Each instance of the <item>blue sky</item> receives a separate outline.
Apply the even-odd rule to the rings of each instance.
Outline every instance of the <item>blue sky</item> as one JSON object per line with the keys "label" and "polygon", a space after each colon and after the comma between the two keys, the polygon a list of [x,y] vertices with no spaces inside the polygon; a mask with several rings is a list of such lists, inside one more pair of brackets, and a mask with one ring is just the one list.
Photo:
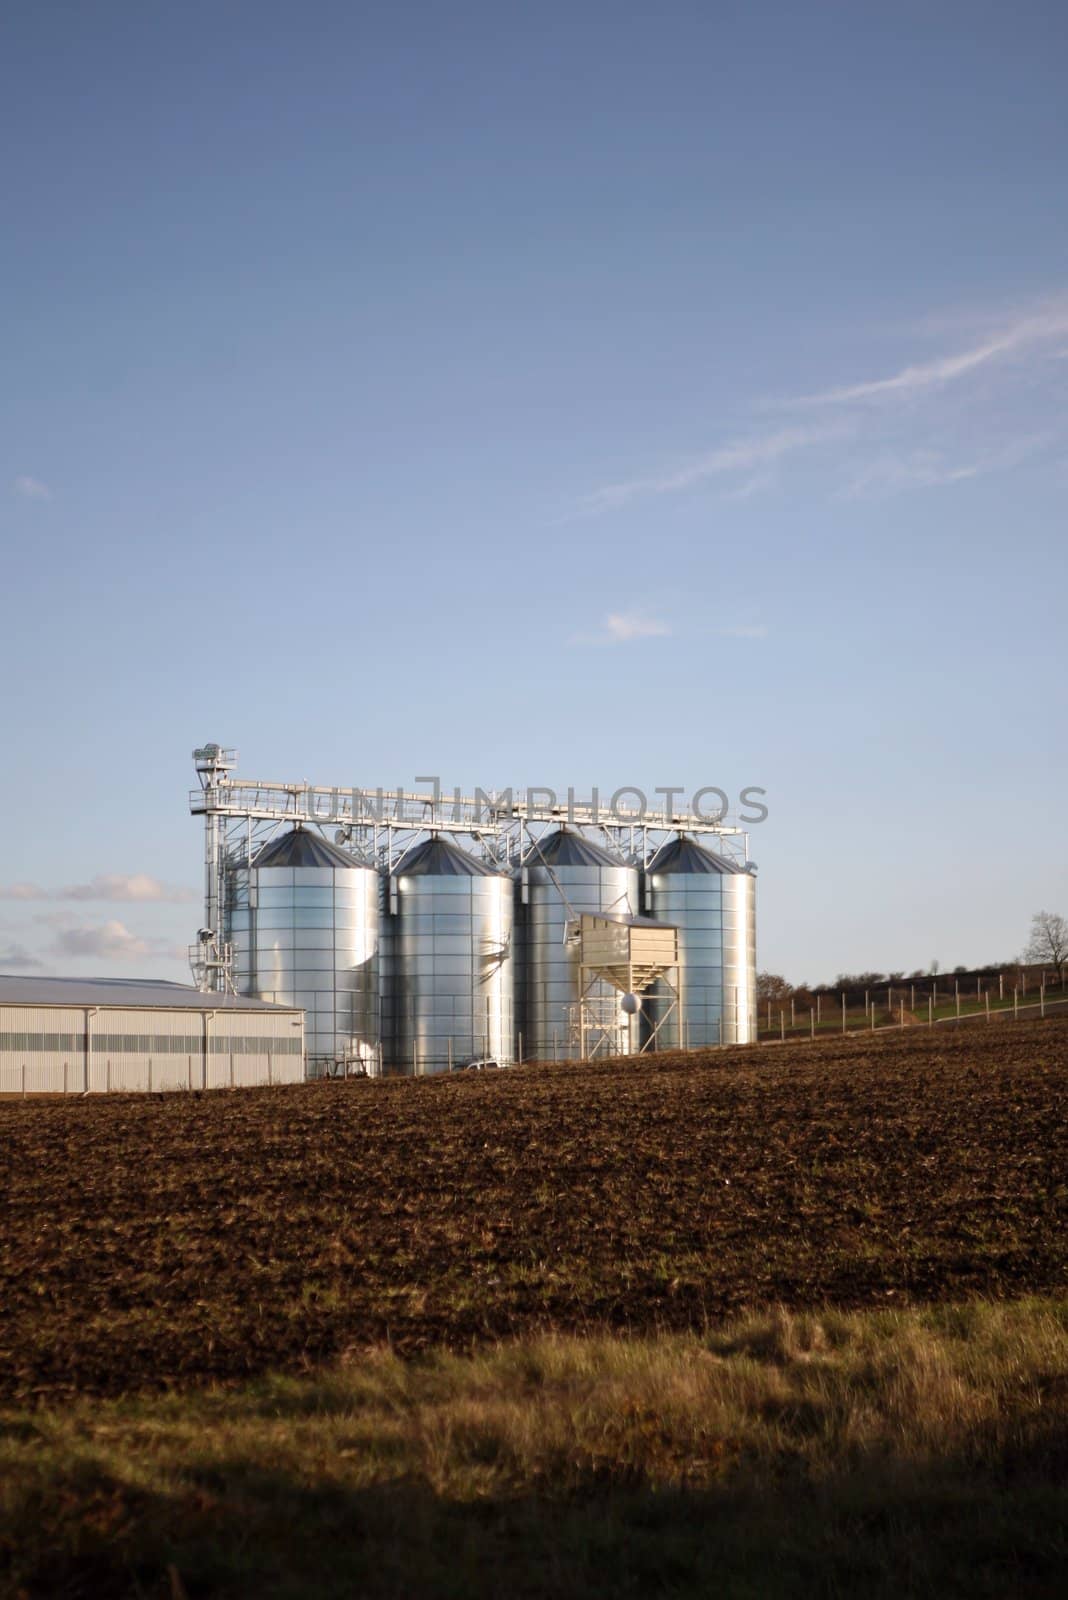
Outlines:
{"label": "blue sky", "polygon": [[1065,853],[1065,507],[1068,479],[1068,100],[1063,91],[1068,21],[1061,4],[541,5],[16,4],[5,9],[0,68],[5,233],[0,458],[6,824],[0,869],[0,969],[186,974],[178,955],[199,921],[201,833],[187,812],[191,748],[209,738],[238,746],[247,775],[375,786],[433,772],[457,784],[764,786],[771,814],[752,836],[759,873],[760,965],[814,981],[848,970],[999,960],[1019,950],[1038,907],[1068,911]]}

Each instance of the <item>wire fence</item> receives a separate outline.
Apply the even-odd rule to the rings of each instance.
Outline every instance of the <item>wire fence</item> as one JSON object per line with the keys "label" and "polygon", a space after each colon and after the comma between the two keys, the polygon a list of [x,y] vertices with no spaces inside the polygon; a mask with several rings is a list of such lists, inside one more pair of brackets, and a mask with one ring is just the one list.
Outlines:
{"label": "wire fence", "polygon": [[851,1005],[849,992],[820,994],[801,1006],[795,996],[783,1003],[765,1002],[761,1008],[758,1042],[764,1044],[819,1037],[905,1030],[918,1027],[954,1026],[962,1023],[1042,1018],[1068,1010],[1068,989],[1059,976],[1049,982],[1044,975],[1030,983],[1005,984],[1005,974],[996,973],[984,985],[980,977],[974,990],[962,990],[959,982],[923,985],[910,982],[864,991],[862,1003]]}

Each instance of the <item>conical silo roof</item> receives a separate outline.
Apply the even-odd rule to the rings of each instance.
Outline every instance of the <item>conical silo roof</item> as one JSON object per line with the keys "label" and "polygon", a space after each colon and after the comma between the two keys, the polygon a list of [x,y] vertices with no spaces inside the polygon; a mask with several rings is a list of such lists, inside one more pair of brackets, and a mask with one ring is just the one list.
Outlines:
{"label": "conical silo roof", "polygon": [[619,859],[600,846],[591,842],[578,833],[561,829],[538,841],[527,858],[527,865],[534,866],[542,863],[552,866],[618,867],[622,864]]}
{"label": "conical silo roof", "polygon": [[646,869],[648,873],[665,874],[733,874],[744,872],[744,868],[717,855],[685,837],[680,836],[666,843],[657,853]]}
{"label": "conical silo roof", "polygon": [[447,839],[434,835],[416,847],[398,863],[395,873],[406,876],[501,876],[499,869],[471,855]]}
{"label": "conical silo roof", "polygon": [[295,828],[267,843],[252,862],[254,868],[314,867],[352,870],[360,866],[358,862],[316,834],[300,828]]}

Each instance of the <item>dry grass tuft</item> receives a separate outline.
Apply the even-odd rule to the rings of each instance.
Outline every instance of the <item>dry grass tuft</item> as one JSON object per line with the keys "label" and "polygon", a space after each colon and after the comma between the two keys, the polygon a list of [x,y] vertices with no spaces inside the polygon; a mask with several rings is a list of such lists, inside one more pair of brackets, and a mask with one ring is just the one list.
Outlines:
{"label": "dry grass tuft", "polygon": [[196,1596],[629,1595],[728,1595],[863,1594],[1051,1595],[1060,1592],[1068,1541],[1068,1299],[864,1313],[780,1311],[704,1332],[645,1339],[547,1336],[460,1355],[444,1352],[406,1362],[382,1347],[354,1350],[334,1369],[308,1378],[274,1377],[243,1388],[0,1414],[0,1567],[15,1595]]}

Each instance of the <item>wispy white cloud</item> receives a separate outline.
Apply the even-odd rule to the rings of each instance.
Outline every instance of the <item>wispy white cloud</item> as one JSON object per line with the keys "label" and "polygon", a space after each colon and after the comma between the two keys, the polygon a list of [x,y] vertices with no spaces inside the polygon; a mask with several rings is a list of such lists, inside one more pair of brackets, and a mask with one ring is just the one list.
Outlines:
{"label": "wispy white cloud", "polygon": [[953,463],[939,450],[920,448],[899,452],[885,451],[861,466],[838,493],[838,498],[860,498],[915,488],[950,485],[1016,466],[1049,443],[1054,435],[1047,432],[1021,438],[985,451],[973,452],[971,461]]}
{"label": "wispy white cloud", "polygon": [[860,467],[838,493],[837,498],[855,499],[913,488],[952,484],[975,476],[980,469],[974,465],[950,466],[938,451],[918,449],[899,455],[884,453]]}
{"label": "wispy white cloud", "polygon": [[44,963],[23,945],[13,942],[0,945],[0,971],[12,972],[40,968]]}
{"label": "wispy white cloud", "polygon": [[967,348],[926,362],[909,365],[888,376],[798,396],[781,403],[793,407],[839,406],[886,397],[908,397],[948,384],[1002,357],[1031,348],[1040,348],[1063,338],[1068,331],[1068,304],[1051,304],[1039,312],[1019,317]]}
{"label": "wispy white cloud", "polygon": [[724,501],[735,502],[743,502],[749,499],[771,487],[775,480],[774,473],[770,472],[756,474],[736,487],[723,491],[721,497]]}
{"label": "wispy white cloud", "polygon": [[129,874],[105,874],[96,876],[87,883],[69,886],[58,891],[58,898],[73,900],[93,900],[121,902],[189,903],[197,898],[195,891],[183,886],[169,885],[144,873]]}
{"label": "wispy white cloud", "polygon": [[671,632],[670,626],[665,622],[635,613],[610,613],[605,620],[605,634],[613,642],[623,643],[645,638],[669,636]]}
{"label": "wispy white cloud", "polygon": [[[1062,378],[1068,328],[1068,295],[1063,293],[1030,306],[932,319],[921,337],[956,344],[928,360],[914,361],[862,382],[820,388],[763,404],[764,426],[743,431],[671,469],[634,476],[601,486],[575,504],[571,516],[596,516],[624,507],[639,499],[684,493],[716,480],[720,502],[747,501],[803,461],[815,470],[828,467],[826,493],[851,496],[954,484],[1017,464],[1068,429]],[[1019,435],[1039,421],[1050,429],[1036,444],[1037,434],[1003,443],[1008,430]]]}
{"label": "wispy white cloud", "polygon": [[196,899],[196,891],[183,886],[169,885],[143,873],[129,874],[101,874],[85,883],[50,889],[30,882],[18,882],[8,885],[0,885],[0,899],[25,901],[42,900],[121,902],[188,903]]}
{"label": "wispy white cloud", "polygon": [[51,490],[44,482],[31,476],[22,475],[15,478],[13,488],[20,497],[28,499],[47,500],[51,498]]}
{"label": "wispy white cloud", "polygon": [[571,642],[575,644],[623,644],[645,639],[670,636],[673,630],[667,622],[636,612],[616,612],[606,615],[600,629],[593,633],[583,633],[574,635]]}
{"label": "wispy white cloud", "polygon": [[768,433],[752,435],[727,442],[669,472],[607,485],[586,496],[579,504],[580,513],[595,514],[620,507],[638,496],[677,493],[719,476],[746,471],[777,461],[786,455],[818,445],[840,436],[846,431],[841,422],[826,425],[790,426]]}
{"label": "wispy white cloud", "polygon": [[49,951],[62,958],[89,959],[112,964],[123,964],[135,961],[167,959],[184,961],[187,957],[187,948],[163,937],[145,937],[133,931],[121,921],[113,919],[100,924],[77,923],[59,927]]}
{"label": "wispy white cloud", "polygon": [[122,962],[146,958],[154,952],[149,941],[136,935],[119,920],[111,920],[101,925],[72,927],[58,932],[54,946],[58,953],[73,957],[87,957]]}
{"label": "wispy white cloud", "polygon": [[768,636],[769,630],[765,624],[739,624],[720,628],[716,631],[723,637],[746,639],[763,639]]}

